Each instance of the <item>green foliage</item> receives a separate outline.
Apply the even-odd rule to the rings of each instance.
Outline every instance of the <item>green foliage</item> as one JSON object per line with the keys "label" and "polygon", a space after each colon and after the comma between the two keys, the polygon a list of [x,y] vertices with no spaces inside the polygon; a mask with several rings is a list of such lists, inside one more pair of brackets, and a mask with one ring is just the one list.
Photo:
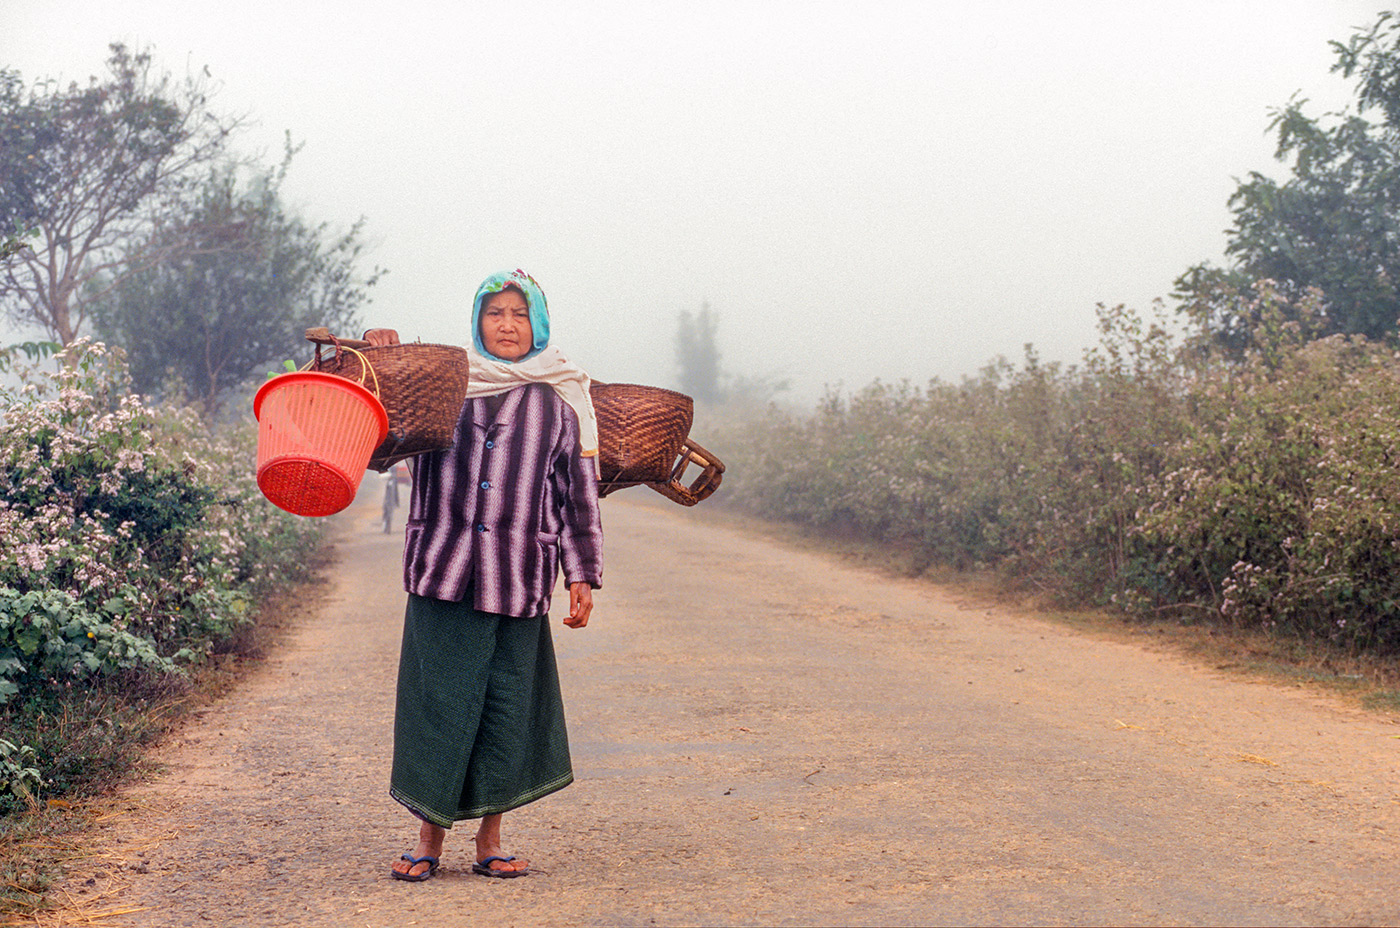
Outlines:
{"label": "green foliage", "polygon": [[12,233],[0,233],[0,262],[3,262],[16,255],[26,248],[31,248],[32,244],[29,240],[38,234],[35,230],[22,228],[17,223]]}
{"label": "green foliage", "polygon": [[1346,42],[1330,42],[1337,59],[1331,69],[1347,78],[1357,77],[1358,81],[1357,93],[1358,107],[1363,111],[1379,109],[1383,115],[1385,126],[1400,127],[1400,14],[1385,10],[1369,28],[1357,30]]}
{"label": "green foliage", "polygon": [[53,372],[20,366],[18,386],[0,389],[0,569],[0,727],[15,744],[35,749],[29,766],[41,772],[46,794],[90,789],[123,763],[126,749],[144,731],[138,708],[144,693],[166,689],[192,664],[204,661],[250,620],[255,598],[275,585],[305,576],[306,553],[314,547],[318,527],[275,509],[257,491],[251,467],[253,436],[250,428],[215,437],[190,410],[147,406],[131,392],[120,352],[80,341],[56,355]]}
{"label": "green foliage", "polygon": [[158,231],[154,241],[136,243],[135,251],[177,251],[163,262],[125,276],[94,308],[93,317],[101,336],[126,348],[135,390],[146,395],[170,394],[173,384],[190,392],[211,415],[227,394],[256,375],[266,364],[305,348],[304,332],[310,326],[327,326],[336,331],[357,328],[357,312],[380,274],[377,270],[363,277],[357,267],[363,248],[358,224],[342,235],[332,237],[325,225],[310,225],[288,211],[279,193],[293,154],[290,148],[281,167],[256,173],[246,185],[233,165],[218,168],[207,178],[185,216]]}
{"label": "green foliage", "polygon": [[39,361],[58,352],[62,346],[55,342],[39,341],[31,341],[8,346],[0,347],[0,373],[5,373],[12,369],[16,362],[21,360],[21,356],[31,362]]}
{"label": "green foliage", "polygon": [[1169,450],[1166,469],[1148,490],[1139,528],[1170,588],[1213,605],[1232,623],[1327,639],[1360,649],[1391,653],[1400,650],[1400,533],[1400,430],[1390,413],[1400,401],[1400,370],[1391,351],[1357,340],[1337,336],[1291,348],[1273,367],[1259,359],[1239,371],[1205,381],[1195,393],[1197,409],[1192,431]]}
{"label": "green foliage", "polygon": [[[46,687],[68,687],[87,684],[93,677],[114,675],[126,669],[160,674],[177,672],[175,663],[157,653],[153,641],[119,629],[66,592],[58,590],[34,590],[24,593],[0,586],[0,706],[24,692],[26,698],[38,698]],[[106,604],[111,615],[122,615],[128,612],[125,601],[118,599]]]}
{"label": "green foliage", "polygon": [[1400,359],[1390,349],[1354,336],[1308,340],[1296,318],[1313,312],[1315,296],[1288,297],[1265,281],[1252,292],[1254,325],[1241,331],[1239,361],[1175,342],[1158,307],[1155,319],[1117,307],[1100,309],[1101,342],[1077,369],[1042,364],[1030,349],[1022,366],[1000,361],[958,384],[872,384],[850,396],[830,395],[809,416],[775,408],[731,422],[712,442],[727,458],[724,498],[742,508],[824,529],[841,528],[913,549],[924,563],[996,568],[1019,580],[1078,599],[1112,602],[1132,613],[1171,614],[1317,639],[1375,653],[1400,653],[1400,424]]}
{"label": "green foliage", "polygon": [[27,745],[17,745],[6,739],[0,738],[0,795],[7,795],[15,800],[30,800],[42,784],[42,776],[40,771],[32,765],[35,757],[35,750]]}
{"label": "green foliage", "polygon": [[[1270,128],[1277,138],[1276,159],[1289,165],[1290,176],[1282,182],[1255,171],[1238,185],[1229,202],[1235,218],[1226,249],[1234,264],[1227,270],[1201,263],[1178,279],[1176,293],[1189,313],[1229,346],[1250,326],[1248,281],[1269,278],[1298,293],[1313,287],[1323,295],[1318,334],[1356,333],[1375,339],[1394,337],[1400,308],[1400,210],[1395,197],[1400,178],[1400,19],[1387,11],[1372,27],[1358,31],[1347,43],[1331,43],[1337,59],[1333,70],[1357,79],[1357,112],[1317,117],[1304,113],[1306,101],[1295,98],[1274,113]],[[1365,114],[1378,111],[1381,121],[1373,124]]]}

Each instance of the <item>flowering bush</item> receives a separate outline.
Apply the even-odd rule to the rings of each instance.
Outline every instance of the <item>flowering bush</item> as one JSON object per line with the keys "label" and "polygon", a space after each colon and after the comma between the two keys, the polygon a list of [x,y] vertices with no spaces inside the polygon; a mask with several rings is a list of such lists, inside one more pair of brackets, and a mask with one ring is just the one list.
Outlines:
{"label": "flowering bush", "polygon": [[1021,369],[1001,360],[956,385],[933,379],[925,388],[876,383],[848,398],[829,395],[811,417],[773,411],[732,423],[716,443],[732,450],[725,495],[739,506],[817,525],[843,525],[876,536],[914,544],[925,558],[961,566],[1006,565],[1021,571],[1098,582],[1125,569],[1132,555],[1133,516],[1144,476],[1159,467],[1162,442],[1180,429],[1181,402],[1166,329],[1117,307],[1102,309],[1103,347],[1090,355],[1083,370],[1042,363],[1029,348]]}
{"label": "flowering bush", "polygon": [[1337,336],[1299,346],[1276,362],[1246,364],[1227,379],[1216,376],[1198,389],[1198,422],[1192,434],[1169,451],[1169,468],[1149,487],[1139,521],[1141,535],[1158,550],[1161,569],[1180,588],[1214,604],[1231,623],[1281,629],[1383,651],[1400,649],[1400,472],[1400,428],[1392,414],[1400,405],[1400,358],[1385,347]]}
{"label": "flowering bush", "polygon": [[283,578],[296,579],[301,553],[311,547],[317,526],[274,509],[256,490],[248,434],[213,435],[191,411],[150,406],[129,392],[121,353],[99,344],[78,343],[56,355],[57,371],[23,368],[18,385],[0,391],[0,537],[7,539],[0,551],[0,721],[19,726],[27,714],[42,713],[84,686],[112,679],[168,676],[201,659],[251,617],[253,601],[280,569]]}
{"label": "flowering bush", "polygon": [[775,409],[731,420],[714,439],[728,463],[723,499],[755,512],[821,527],[839,526],[913,547],[925,562],[997,567],[1043,588],[1117,605],[1131,612],[1173,613],[1321,638],[1357,648],[1400,651],[1400,468],[1400,358],[1390,348],[1356,339],[1308,340],[1309,322],[1321,312],[1316,293],[1286,294],[1262,281],[1256,289],[1244,354],[1226,358],[1202,349],[1205,341],[1173,339],[1159,309],[1155,320],[1115,307],[1100,310],[1102,340],[1077,368],[1041,364],[1030,349],[1019,369],[1001,360],[957,385],[935,380],[924,387],[875,383],[849,396],[830,394],[811,415]]}

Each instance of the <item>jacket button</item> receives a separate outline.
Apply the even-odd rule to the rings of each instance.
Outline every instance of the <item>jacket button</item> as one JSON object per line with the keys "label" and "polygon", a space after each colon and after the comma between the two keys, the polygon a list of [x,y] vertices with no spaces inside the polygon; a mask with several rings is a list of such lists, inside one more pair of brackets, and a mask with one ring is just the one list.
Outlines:
{"label": "jacket button", "polygon": [[483,524],[478,523],[476,526],[476,531],[479,533],[483,533],[487,531],[486,526]]}
{"label": "jacket button", "polygon": [[482,481],[480,484],[481,489],[490,489],[491,485],[489,481]]}
{"label": "jacket button", "polygon": [[489,440],[485,442],[485,447],[488,451],[495,447],[494,441]]}

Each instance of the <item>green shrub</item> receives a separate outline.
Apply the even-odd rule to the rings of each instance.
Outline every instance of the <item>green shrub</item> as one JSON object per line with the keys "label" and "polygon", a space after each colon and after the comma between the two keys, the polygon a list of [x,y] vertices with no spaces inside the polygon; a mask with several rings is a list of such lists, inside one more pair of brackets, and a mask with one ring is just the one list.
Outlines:
{"label": "green shrub", "polygon": [[1391,413],[1400,403],[1400,369],[1390,348],[1338,336],[1301,345],[1268,364],[1257,360],[1202,389],[1198,429],[1171,451],[1174,466],[1149,490],[1150,502],[1141,512],[1140,533],[1159,550],[1163,572],[1175,578],[1181,594],[1211,600],[1229,622],[1339,641],[1355,647],[1392,651],[1400,647],[1400,628],[1395,621],[1400,599],[1400,430]]}
{"label": "green shrub", "polygon": [[731,419],[712,440],[729,465],[721,499],[760,514],[819,527],[837,526],[913,547],[925,562],[1000,569],[1020,580],[1082,601],[1113,602],[1130,613],[1177,614],[1305,636],[1387,653],[1400,651],[1400,430],[1400,366],[1391,348],[1355,339],[1308,340],[1323,307],[1316,292],[1284,293],[1265,280],[1255,288],[1243,352],[1227,358],[1206,349],[1210,339],[1175,340],[1160,305],[1151,319],[1119,307],[1100,307],[1101,341],[1077,368],[1041,364],[1030,348],[1020,368],[1001,360],[958,384],[873,384],[850,395],[829,394],[811,414],[775,409]]}
{"label": "green shrub", "polygon": [[5,797],[10,801],[31,801],[43,781],[41,772],[32,765],[35,753],[34,749],[26,745],[19,746],[8,740],[0,738],[0,795]]}
{"label": "green shrub", "polygon": [[93,678],[130,670],[161,674],[176,672],[175,662],[158,654],[152,641],[118,629],[64,591],[55,590],[22,592],[0,587],[0,706],[22,693],[31,699],[42,695],[46,688],[81,686]]}
{"label": "green shrub", "polygon": [[126,712],[188,666],[205,660],[252,618],[255,599],[282,583],[304,577],[307,554],[315,548],[320,526],[276,509],[258,493],[253,474],[253,431],[246,426],[215,433],[189,409],[150,406],[130,392],[121,353],[98,344],[78,343],[56,354],[56,369],[20,368],[20,384],[0,391],[0,531],[0,696],[0,728],[40,773],[46,791],[83,790],[120,766],[126,745],[143,735],[139,715]]}

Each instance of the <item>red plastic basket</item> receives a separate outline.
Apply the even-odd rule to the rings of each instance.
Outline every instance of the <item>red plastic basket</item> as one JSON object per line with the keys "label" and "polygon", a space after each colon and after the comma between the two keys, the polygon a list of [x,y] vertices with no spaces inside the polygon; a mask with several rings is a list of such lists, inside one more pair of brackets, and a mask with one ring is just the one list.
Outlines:
{"label": "red plastic basket", "polygon": [[259,422],[257,484],[265,496],[278,507],[301,516],[326,516],[343,510],[352,502],[374,448],[384,441],[388,432],[387,412],[377,397],[358,383],[333,375],[310,370],[279,375],[261,386],[254,399],[254,413]]}

